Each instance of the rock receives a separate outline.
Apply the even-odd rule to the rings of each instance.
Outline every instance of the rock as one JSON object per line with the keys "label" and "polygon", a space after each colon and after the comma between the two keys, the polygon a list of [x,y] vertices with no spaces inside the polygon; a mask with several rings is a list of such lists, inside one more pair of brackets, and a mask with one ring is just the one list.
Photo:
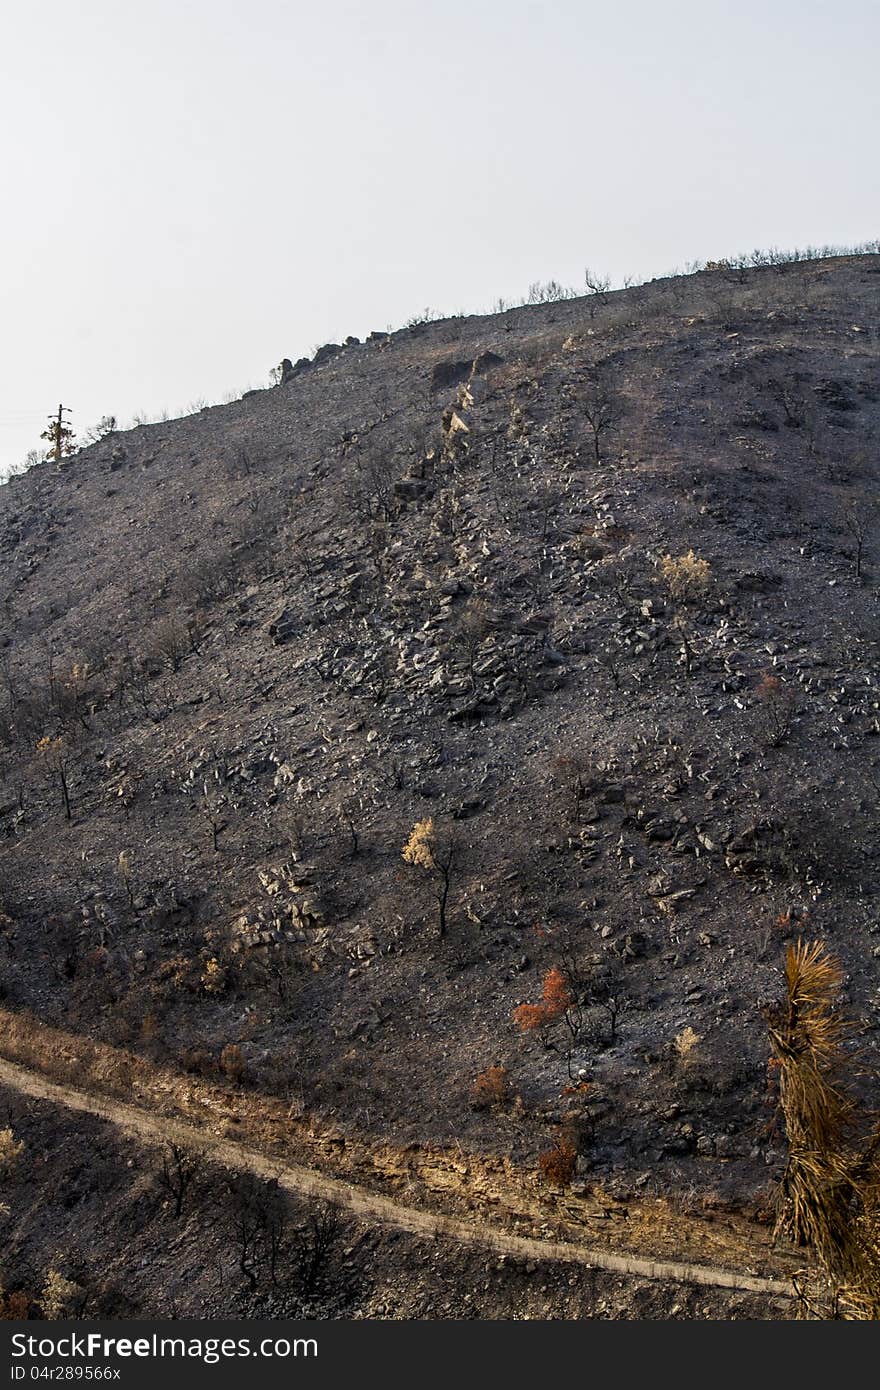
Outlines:
{"label": "rock", "polygon": [[640,931],[635,931],[626,935],[618,952],[626,959],[637,959],[646,955],[649,945],[648,937]]}
{"label": "rock", "polygon": [[782,575],[761,571],[744,571],[735,581],[736,588],[742,592],[769,593],[781,587],[784,581]]}
{"label": "rock", "polygon": [[472,365],[470,361],[461,361],[445,360],[434,364],[431,372],[430,383],[431,392],[453,387],[467,381],[470,375]]}
{"label": "rock", "polygon": [[426,491],[426,484],[416,479],[396,480],[393,486],[395,496],[407,500],[416,500]]}
{"label": "rock", "polygon": [[623,786],[611,784],[602,787],[598,793],[598,800],[604,804],[622,804],[625,800],[625,790]]}
{"label": "rock", "polygon": [[671,917],[676,915],[680,906],[687,900],[694,896],[697,891],[694,887],[661,894],[652,894],[655,898],[657,908],[664,914]]}
{"label": "rock", "polygon": [[497,655],[490,653],[485,657],[475,662],[473,667],[474,675],[479,678],[492,677],[500,673],[502,669],[500,661]]}
{"label": "rock", "polygon": [[251,780],[266,775],[274,770],[277,766],[274,760],[269,754],[257,752],[242,765],[242,772],[247,780]]}
{"label": "rock", "polygon": [[312,365],[310,359],[304,357],[299,359],[293,365],[288,358],[284,358],[281,364],[281,384],[283,385],[295,378]]}
{"label": "rock", "polygon": [[492,694],[481,697],[475,697],[449,713],[448,718],[451,722],[456,722],[480,719],[489,715],[493,715],[497,713],[496,697]]}
{"label": "rock", "polygon": [[323,365],[331,360],[343,350],[341,344],[327,343],[318,348],[312,360],[312,365],[318,367]]}
{"label": "rock", "polygon": [[584,536],[576,538],[579,551],[583,558],[595,561],[603,559],[609,552],[608,547],[604,545],[593,537]]}
{"label": "rock", "polygon": [[651,822],[646,828],[646,833],[648,840],[656,842],[663,842],[671,840],[675,832],[674,826],[669,821],[657,819]]}
{"label": "rock", "polygon": [[687,1154],[691,1149],[692,1145],[688,1138],[684,1136],[678,1136],[666,1142],[663,1147],[662,1152],[663,1156],[679,1156]]}
{"label": "rock", "polygon": [[471,370],[472,376],[478,376],[483,375],[497,367],[503,365],[505,359],[498,354],[489,350],[485,350],[474,359]]}
{"label": "rock", "polygon": [[735,874],[754,875],[765,873],[771,868],[771,858],[768,853],[770,837],[774,828],[769,821],[761,821],[756,823],[740,834],[729,841],[725,855],[725,863]]}
{"label": "rock", "polygon": [[534,679],[535,687],[544,692],[551,693],[559,690],[564,686],[567,673],[563,670],[558,668],[554,670],[543,670],[538,672]]}
{"label": "rock", "polygon": [[299,636],[302,630],[301,624],[291,609],[284,609],[268,626],[268,631],[275,645],[281,645],[294,637]]}
{"label": "rock", "polygon": [[466,390],[468,398],[467,403],[472,406],[481,404],[489,399],[493,393],[487,378],[471,378],[467,384],[462,390]]}
{"label": "rock", "polygon": [[827,379],[817,383],[813,388],[814,393],[830,408],[837,411],[850,411],[858,408],[857,403],[852,400],[849,393],[849,389],[843,382]]}

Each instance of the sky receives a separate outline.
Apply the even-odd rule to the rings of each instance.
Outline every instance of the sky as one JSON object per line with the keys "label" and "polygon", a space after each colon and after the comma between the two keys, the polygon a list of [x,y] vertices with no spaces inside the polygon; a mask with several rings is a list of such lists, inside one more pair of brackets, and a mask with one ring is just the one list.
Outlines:
{"label": "sky", "polygon": [[321,343],[399,325],[425,309],[444,314],[488,311],[498,299],[522,300],[534,280],[583,285],[585,266],[614,280],[647,279],[688,263],[759,247],[859,242],[880,236],[879,84],[880,7],[875,0],[737,0],[361,0],[42,0],[39,5],[0,2],[0,474],[22,460],[61,401],[80,434],[104,415],[154,417],[264,385],[279,359],[309,354]]}

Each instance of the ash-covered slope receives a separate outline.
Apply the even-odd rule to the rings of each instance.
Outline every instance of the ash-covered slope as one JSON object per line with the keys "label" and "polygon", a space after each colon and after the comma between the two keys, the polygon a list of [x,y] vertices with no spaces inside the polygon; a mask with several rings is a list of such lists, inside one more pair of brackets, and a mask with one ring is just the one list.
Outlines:
{"label": "ash-covered slope", "polygon": [[[864,256],[751,271],[714,271],[596,298],[432,323],[325,354],[279,386],[201,414],[112,436],[57,468],[48,464],[0,489],[5,615],[2,774],[2,983],[8,1004],[183,1066],[224,1073],[377,1136],[455,1138],[531,1162],[566,1129],[575,1137],[581,1179],[754,1196],[778,1173],[779,1141],[768,1128],[762,1002],[772,991],[787,934],[827,934],[849,968],[853,1007],[877,1019],[877,519],[880,257]],[[539,1001],[547,969],[563,970],[573,1026],[522,1032],[512,1010]],[[413,825],[432,819],[437,863],[454,841],[444,935],[439,934],[438,871],[401,858]],[[487,1095],[473,1095],[474,1077],[494,1064]]]}

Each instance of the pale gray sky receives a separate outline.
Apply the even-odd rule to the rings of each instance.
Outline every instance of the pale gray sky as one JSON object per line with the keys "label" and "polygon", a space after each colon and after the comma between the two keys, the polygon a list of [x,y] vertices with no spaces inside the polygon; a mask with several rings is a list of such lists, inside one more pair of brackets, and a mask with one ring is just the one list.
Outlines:
{"label": "pale gray sky", "polygon": [[400,323],[426,306],[447,312],[488,310],[498,297],[521,297],[534,279],[581,284],[585,264],[614,277],[649,277],[690,261],[763,246],[859,241],[879,236],[880,8],[876,1],[718,0],[285,0],[4,0],[0,65],[0,266],[0,472],[36,445],[47,414],[63,399],[79,432],[108,412],[127,422],[136,411],[180,413],[191,402],[266,383],[271,365],[327,341]]}

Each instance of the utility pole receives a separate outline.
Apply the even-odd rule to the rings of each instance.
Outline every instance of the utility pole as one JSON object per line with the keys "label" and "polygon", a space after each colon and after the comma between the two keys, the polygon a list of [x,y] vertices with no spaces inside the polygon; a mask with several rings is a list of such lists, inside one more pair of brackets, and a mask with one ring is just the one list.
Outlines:
{"label": "utility pole", "polygon": [[70,413],[71,408],[59,404],[57,415],[50,416],[48,428],[41,434],[41,438],[48,440],[50,446],[46,453],[46,459],[54,459],[56,463],[60,463],[64,455],[71,455],[74,451],[74,432],[70,424],[64,420],[64,413]]}

